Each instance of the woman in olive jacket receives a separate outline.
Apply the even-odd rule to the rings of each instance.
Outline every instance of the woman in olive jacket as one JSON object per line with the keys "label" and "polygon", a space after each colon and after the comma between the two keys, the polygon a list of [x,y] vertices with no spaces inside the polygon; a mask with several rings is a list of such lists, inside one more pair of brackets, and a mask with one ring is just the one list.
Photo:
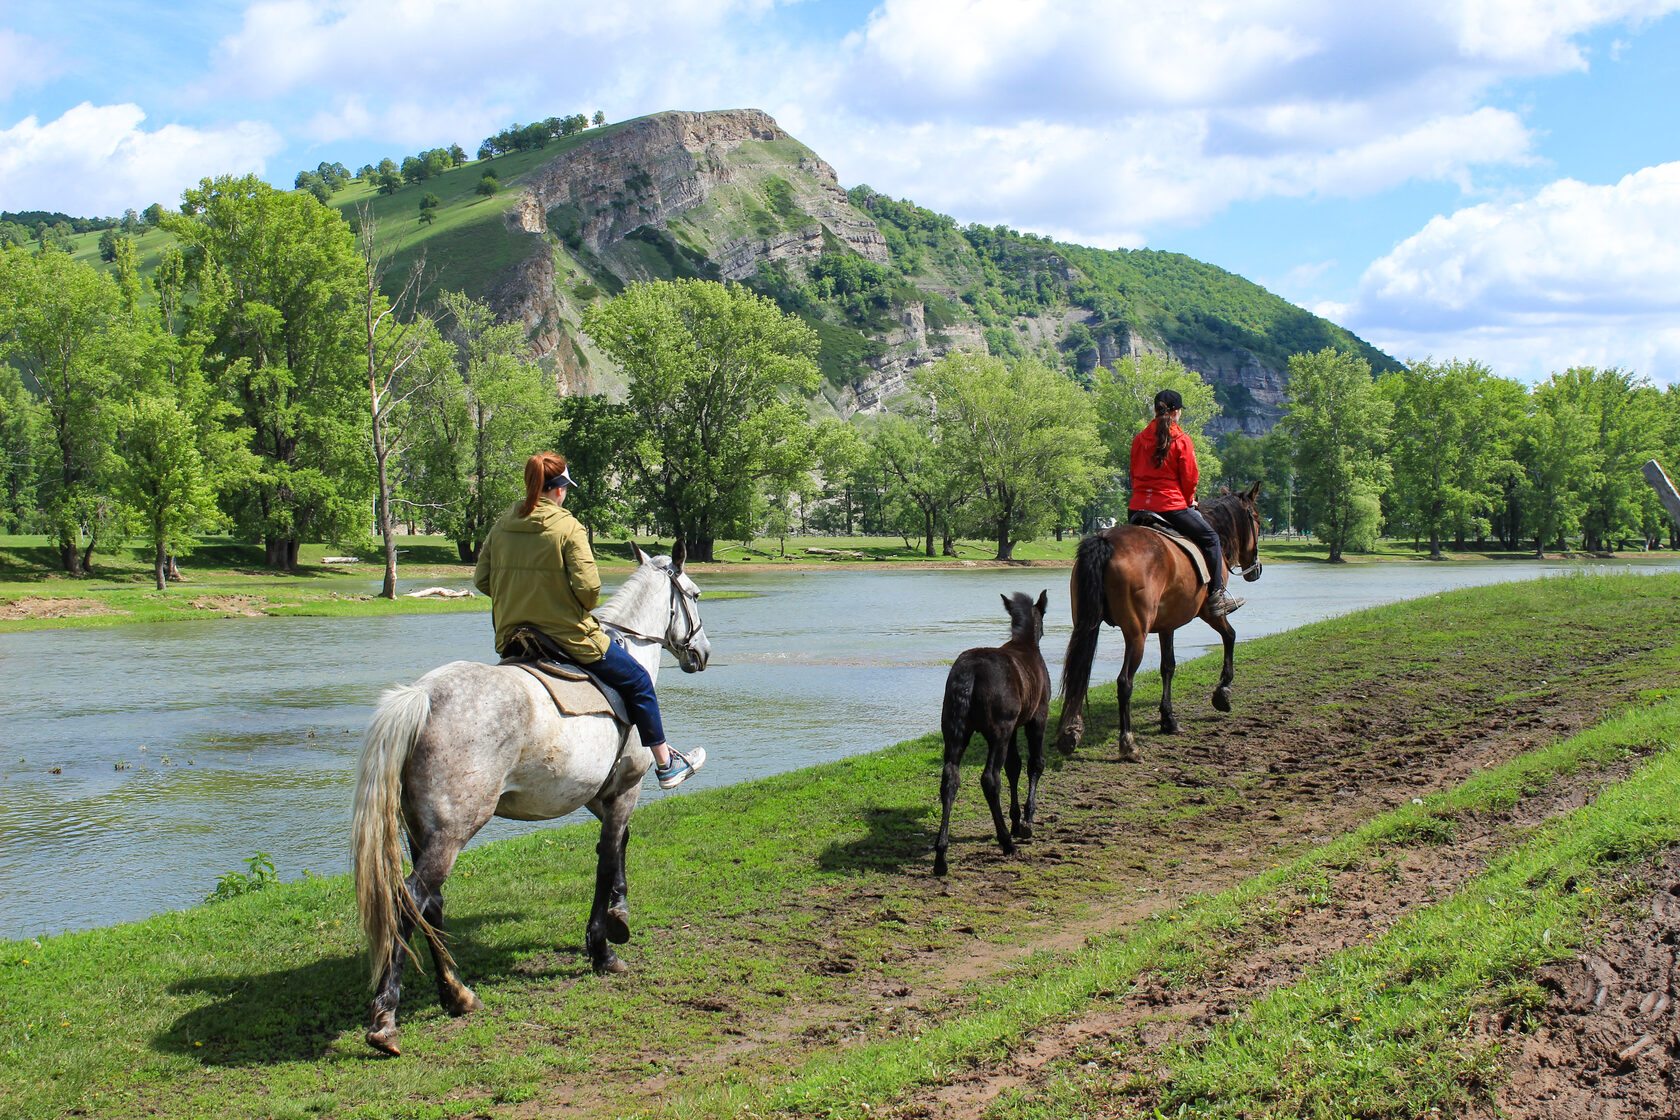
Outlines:
{"label": "woman in olive jacket", "polygon": [[505,652],[512,633],[520,627],[533,627],[551,640],[570,659],[584,666],[619,692],[643,743],[654,753],[657,780],[662,788],[673,788],[700,768],[706,756],[702,748],[683,753],[671,748],[665,738],[656,695],[649,674],[621,646],[609,639],[591,611],[599,602],[601,582],[585,530],[563,503],[573,484],[563,455],[546,452],[531,456],[525,464],[525,498],[497,520],[481,548],[473,579],[477,589],[491,598],[497,652]]}

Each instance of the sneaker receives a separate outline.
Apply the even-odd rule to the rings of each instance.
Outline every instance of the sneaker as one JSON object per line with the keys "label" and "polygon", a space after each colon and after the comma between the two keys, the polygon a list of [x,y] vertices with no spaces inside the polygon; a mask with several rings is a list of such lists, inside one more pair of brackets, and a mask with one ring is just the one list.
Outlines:
{"label": "sneaker", "polygon": [[654,772],[659,785],[662,789],[670,789],[684,781],[704,765],[706,755],[703,748],[695,748],[685,754],[667,746],[671,759],[666,767],[655,767]]}
{"label": "sneaker", "polygon": [[1210,595],[1209,605],[1212,613],[1216,616],[1228,615],[1241,607],[1245,603],[1244,599],[1231,596],[1226,589],[1222,589]]}

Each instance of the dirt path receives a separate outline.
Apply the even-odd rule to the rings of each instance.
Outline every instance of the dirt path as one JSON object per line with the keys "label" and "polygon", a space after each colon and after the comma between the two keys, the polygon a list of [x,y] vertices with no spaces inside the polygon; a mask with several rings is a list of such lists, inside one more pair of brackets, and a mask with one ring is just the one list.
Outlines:
{"label": "dirt path", "polygon": [[[1176,736],[1148,732],[1157,696],[1141,688],[1133,710],[1141,722],[1138,765],[1113,762],[1113,700],[1094,712],[1087,748],[1045,777],[1038,836],[1013,857],[1003,857],[983,824],[953,832],[949,878],[931,877],[922,826],[888,829],[856,859],[898,869],[862,888],[787,901],[807,919],[806,967],[826,978],[823,1000],[747,1011],[745,999],[716,1001],[715,1044],[674,1060],[650,1050],[624,1061],[607,1081],[528,1104],[530,1116],[658,1109],[669,1094],[727,1077],[775,1078],[818,1050],[901,1035],[976,1008],[976,980],[1002,979],[1039,949],[1068,949],[1196,895],[1218,892],[1407,800],[1459,784],[1473,774],[1581,730],[1651,689],[1680,686],[1680,673],[1662,635],[1678,618],[1646,617],[1631,631],[1615,619],[1553,633],[1512,656],[1510,636],[1452,632],[1412,661],[1384,658],[1380,630],[1319,644],[1286,673],[1261,664],[1240,663],[1235,713],[1221,717],[1206,706],[1205,683],[1181,673]],[[1378,934],[1405,913],[1455,889],[1538,822],[1582,805],[1617,774],[1588,769],[1499,815],[1462,821],[1454,844],[1422,846],[1375,866],[1347,869],[1275,924],[1223,945],[1220,968],[1200,978],[1143,984],[1088,1015],[1041,1031],[1008,1057],[886,1111],[902,1117],[979,1117],[996,1098],[1071,1062],[1098,1064],[1129,1088],[1106,1107],[1121,1112],[1151,1099],[1159,1049],[1186,1031],[1206,1029],[1345,946]]]}

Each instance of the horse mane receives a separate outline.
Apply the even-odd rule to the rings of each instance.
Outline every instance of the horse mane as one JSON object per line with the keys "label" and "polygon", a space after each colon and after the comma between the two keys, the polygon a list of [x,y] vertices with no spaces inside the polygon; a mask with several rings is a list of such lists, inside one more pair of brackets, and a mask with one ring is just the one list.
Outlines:
{"label": "horse mane", "polygon": [[[656,598],[649,592],[666,590],[653,582],[653,576],[664,570],[654,562],[637,567],[608,601],[600,605],[594,612],[597,620],[606,625],[648,633],[663,631],[667,604],[663,595]],[[656,614],[648,610],[650,605],[655,608]],[[649,616],[645,621],[642,617],[645,613]]]}
{"label": "horse mane", "polygon": [[1222,489],[1220,493],[1200,505],[1200,511],[1219,537],[1222,548],[1229,557],[1238,540],[1238,517],[1246,515],[1247,508],[1241,497],[1228,489]]}

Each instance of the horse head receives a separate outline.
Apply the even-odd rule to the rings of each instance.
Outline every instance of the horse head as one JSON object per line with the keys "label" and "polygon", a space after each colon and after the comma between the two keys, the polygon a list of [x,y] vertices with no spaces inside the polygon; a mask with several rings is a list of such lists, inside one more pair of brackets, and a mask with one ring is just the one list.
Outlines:
{"label": "horse head", "polygon": [[680,668],[687,674],[704,670],[709,660],[710,646],[699,611],[700,589],[684,571],[686,548],[680,540],[670,556],[651,556],[632,543],[638,567],[631,580],[646,580],[650,588],[666,585],[669,593],[664,599],[665,617],[662,631],[658,630],[658,602],[651,590],[636,598],[645,605],[638,611],[629,607],[623,616],[613,612],[612,624],[623,630],[657,641],[677,659]]}
{"label": "horse head", "polygon": [[1011,641],[1027,640],[1036,646],[1042,638],[1044,617],[1047,610],[1047,590],[1044,590],[1035,603],[1027,594],[1018,592],[1011,595],[999,595],[1011,620]]}
{"label": "horse head", "polygon": [[1257,480],[1246,490],[1238,491],[1234,495],[1247,517],[1237,519],[1244,522],[1238,534],[1237,549],[1238,569],[1245,581],[1251,582],[1261,578],[1262,566],[1258,552],[1260,529],[1260,517],[1257,502],[1262,483]]}

